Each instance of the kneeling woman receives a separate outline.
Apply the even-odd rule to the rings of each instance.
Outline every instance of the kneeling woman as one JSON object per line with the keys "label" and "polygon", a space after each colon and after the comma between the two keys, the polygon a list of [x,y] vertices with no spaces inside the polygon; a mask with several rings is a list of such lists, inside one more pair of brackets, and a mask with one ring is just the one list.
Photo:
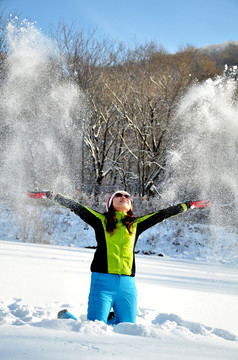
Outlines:
{"label": "kneeling woman", "polygon": [[68,208],[88,224],[94,228],[96,238],[97,246],[91,266],[91,283],[88,304],[88,312],[87,316],[88,320],[98,320],[107,323],[111,307],[114,311],[115,317],[110,323],[114,323],[127,322],[134,323],[136,319],[137,299],[137,294],[135,282],[135,254],[134,252],[138,237],[144,231],[158,223],[166,219],[182,213],[190,208],[204,208],[210,205],[208,201],[185,202],[141,217],[135,217],[133,211],[133,203],[130,194],[124,191],[117,191],[109,197],[106,207],[107,211],[103,214],[96,211],[92,210],[85,206],[60,194],[56,195],[48,191],[46,192],[28,193],[28,197],[48,197],[64,207]]}

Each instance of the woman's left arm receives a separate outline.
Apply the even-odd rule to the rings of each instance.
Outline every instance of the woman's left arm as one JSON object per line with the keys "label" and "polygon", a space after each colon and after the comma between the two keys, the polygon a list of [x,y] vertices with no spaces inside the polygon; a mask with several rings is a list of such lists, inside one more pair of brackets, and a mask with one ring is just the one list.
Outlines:
{"label": "woman's left arm", "polygon": [[158,223],[161,222],[166,219],[180,214],[184,212],[188,209],[191,208],[191,209],[198,208],[205,208],[209,206],[211,206],[210,205],[209,201],[205,200],[206,201],[200,201],[186,202],[169,207],[142,217],[138,218],[137,222],[138,224],[138,230],[139,234]]}

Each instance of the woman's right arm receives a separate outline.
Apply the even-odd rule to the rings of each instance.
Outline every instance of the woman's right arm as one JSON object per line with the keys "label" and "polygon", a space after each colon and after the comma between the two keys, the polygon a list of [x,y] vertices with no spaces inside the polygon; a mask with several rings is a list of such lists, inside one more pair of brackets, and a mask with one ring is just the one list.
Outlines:
{"label": "woman's right arm", "polygon": [[88,223],[90,225],[94,227],[95,223],[95,221],[100,215],[99,213],[95,211],[90,209],[87,207],[63,195],[59,194],[54,195],[53,193],[52,200],[54,201],[60,205],[64,207],[69,209],[77,215],[84,221]]}
{"label": "woman's right arm", "polygon": [[69,209],[77,215],[84,221],[93,227],[95,227],[99,218],[102,218],[102,214],[99,213],[90,209],[83,205],[67,197],[60,194],[55,194],[51,191],[46,190],[48,191],[39,191],[29,192],[26,194],[29,198],[40,199],[47,198],[54,201],[64,207]]}

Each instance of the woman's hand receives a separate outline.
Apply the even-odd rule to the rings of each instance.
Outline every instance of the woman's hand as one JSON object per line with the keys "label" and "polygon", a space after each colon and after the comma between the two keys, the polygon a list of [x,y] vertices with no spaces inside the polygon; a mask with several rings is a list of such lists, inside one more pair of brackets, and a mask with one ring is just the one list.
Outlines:
{"label": "woman's hand", "polygon": [[55,195],[52,191],[37,191],[35,192],[27,192],[27,194],[26,194],[29,198],[33,198],[37,199],[44,198],[54,199]]}
{"label": "woman's hand", "polygon": [[210,206],[210,202],[208,200],[205,200],[201,201],[194,201],[190,203],[190,208],[205,208]]}

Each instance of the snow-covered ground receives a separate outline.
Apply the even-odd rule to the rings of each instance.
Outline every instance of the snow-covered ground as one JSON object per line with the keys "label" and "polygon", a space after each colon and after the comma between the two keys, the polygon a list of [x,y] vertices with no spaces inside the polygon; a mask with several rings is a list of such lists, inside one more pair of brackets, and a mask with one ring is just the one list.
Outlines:
{"label": "snow-covered ground", "polygon": [[[137,268],[138,308],[136,324],[123,323],[111,327],[99,322],[86,321],[87,301],[90,279],[90,265],[94,250],[47,245],[39,245],[16,242],[0,241],[0,360],[84,359],[149,359],[173,360],[177,359],[200,360],[238,360],[238,269],[208,262],[155,256],[137,255]],[[80,320],[57,320],[57,312],[66,307]]]}

